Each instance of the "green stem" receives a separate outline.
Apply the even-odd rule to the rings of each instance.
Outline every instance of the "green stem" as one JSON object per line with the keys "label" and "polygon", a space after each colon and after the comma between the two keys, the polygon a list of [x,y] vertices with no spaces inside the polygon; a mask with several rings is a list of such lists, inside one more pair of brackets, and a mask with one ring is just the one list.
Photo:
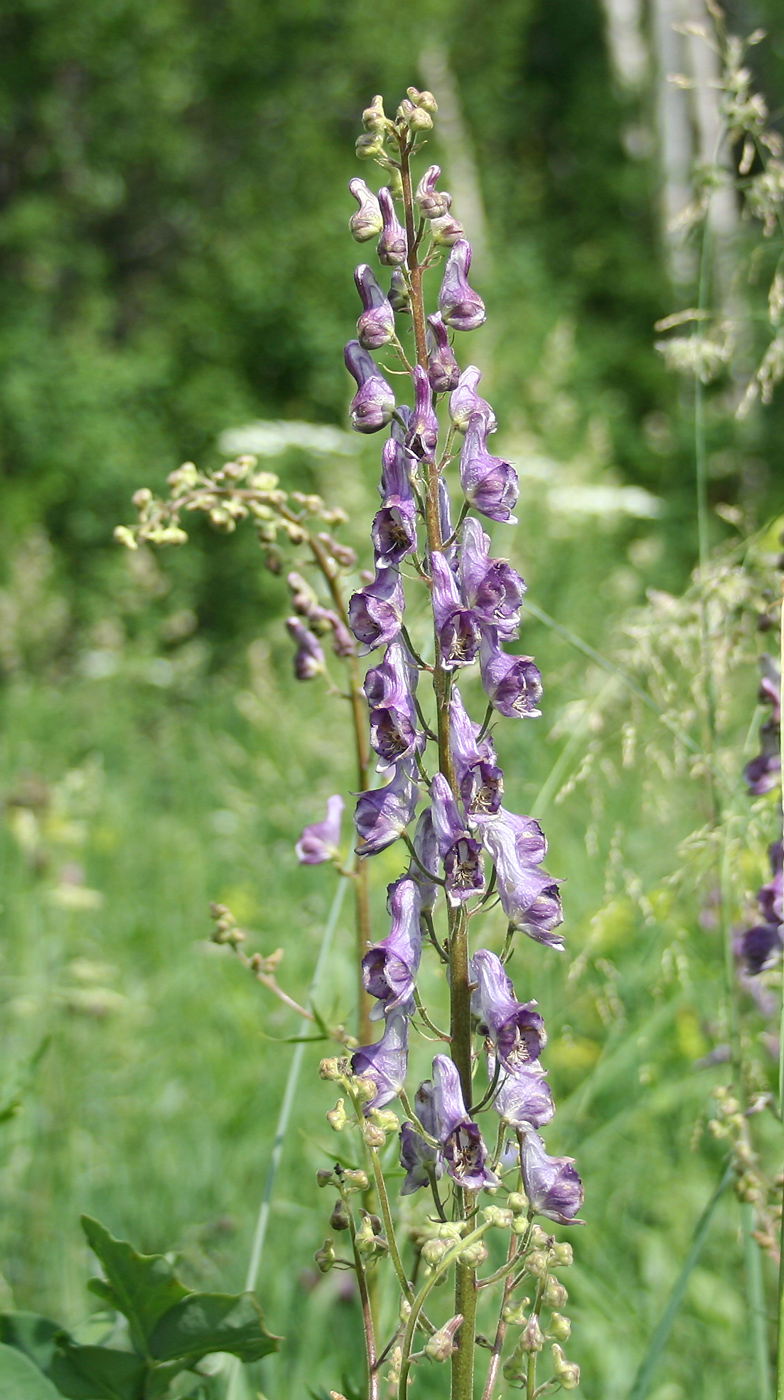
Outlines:
{"label": "green stem", "polygon": [[[419,1316],[430,1293],[444,1274],[458,1258],[463,1251],[481,1239],[490,1227],[486,1222],[470,1234],[456,1243],[443,1257],[423,1286],[412,1305],[405,1331],[402,1347],[403,1353],[398,1391],[398,1400],[407,1400],[407,1385],[411,1362],[411,1349]],[[458,1337],[463,1331],[462,1325]]]}
{"label": "green stem", "polygon": [[[776,1390],[776,1400],[784,1400],[784,1209],[782,1209],[779,1274],[778,1281],[778,1328]],[[782,1000],[780,1030],[779,1061],[779,1112],[784,1122],[784,975],[782,981]],[[780,660],[782,683],[784,685],[784,582],[780,615]],[[784,785],[784,723],[780,726],[781,780]],[[782,820],[784,824],[784,786],[781,792]]]}

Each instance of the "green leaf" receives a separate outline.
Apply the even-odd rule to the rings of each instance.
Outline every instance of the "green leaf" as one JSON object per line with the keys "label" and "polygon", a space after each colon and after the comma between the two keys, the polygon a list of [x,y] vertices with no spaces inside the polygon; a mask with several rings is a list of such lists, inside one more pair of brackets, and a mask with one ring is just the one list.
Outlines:
{"label": "green leaf", "polygon": [[143,1400],[148,1367],[144,1360],[132,1353],[96,1346],[79,1346],[63,1333],[58,1336],[58,1350],[51,1365],[50,1374],[61,1395],[73,1400]]}
{"label": "green leaf", "polygon": [[149,1339],[160,1318],[176,1304],[188,1297],[188,1292],[176,1277],[169,1262],[161,1255],[146,1256],[139,1254],[128,1242],[117,1240],[96,1220],[83,1215],[82,1223],[89,1245],[103,1266],[108,1280],[91,1280],[88,1286],[95,1293],[127,1317],[134,1345],[143,1355],[150,1356]]}
{"label": "green leaf", "polygon": [[14,1346],[0,1344],[0,1400],[58,1400],[58,1394],[54,1387],[30,1358]]}
{"label": "green leaf", "polygon": [[255,1361],[278,1349],[279,1339],[268,1332],[264,1326],[262,1312],[252,1292],[238,1295],[195,1293],[176,1305],[161,1318],[150,1339],[150,1350],[153,1357],[161,1361],[182,1357],[192,1363],[212,1352],[227,1352],[246,1362]]}
{"label": "green leaf", "polygon": [[43,1372],[48,1372],[55,1350],[54,1337],[63,1332],[62,1326],[48,1318],[29,1312],[10,1312],[0,1313],[0,1343],[13,1347],[23,1353]]}

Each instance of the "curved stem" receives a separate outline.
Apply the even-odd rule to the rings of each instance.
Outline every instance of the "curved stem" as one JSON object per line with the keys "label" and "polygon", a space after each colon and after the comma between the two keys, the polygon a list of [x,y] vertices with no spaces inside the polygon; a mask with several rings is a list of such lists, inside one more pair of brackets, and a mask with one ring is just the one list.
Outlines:
{"label": "curved stem", "polygon": [[[430,1293],[443,1275],[464,1250],[480,1240],[489,1228],[489,1224],[485,1223],[467,1236],[456,1243],[443,1257],[423,1286],[412,1305],[405,1331],[402,1350],[403,1354],[398,1392],[399,1400],[407,1400],[407,1385],[411,1362],[411,1349],[419,1316]],[[458,1337],[463,1330],[462,1325]]]}

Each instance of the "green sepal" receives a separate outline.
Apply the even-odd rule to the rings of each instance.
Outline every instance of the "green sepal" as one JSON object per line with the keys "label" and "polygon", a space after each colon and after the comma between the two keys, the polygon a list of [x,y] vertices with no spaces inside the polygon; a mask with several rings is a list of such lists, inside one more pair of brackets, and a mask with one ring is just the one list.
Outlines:
{"label": "green sepal", "polygon": [[280,1339],[266,1330],[261,1309],[252,1293],[247,1292],[239,1295],[194,1293],[176,1305],[161,1318],[150,1339],[150,1352],[157,1362],[184,1358],[191,1365],[210,1352],[230,1353],[244,1362],[256,1361],[278,1349]]}
{"label": "green sepal", "polygon": [[62,1332],[58,1335],[58,1350],[51,1364],[50,1374],[61,1395],[71,1400],[144,1400],[148,1366],[144,1359],[131,1352],[96,1346],[80,1346]]}
{"label": "green sepal", "polygon": [[149,1339],[161,1317],[175,1305],[188,1296],[188,1292],[176,1277],[168,1260],[160,1255],[145,1256],[140,1254],[126,1241],[117,1240],[98,1221],[83,1215],[82,1225],[90,1247],[103,1266],[107,1280],[90,1279],[89,1288],[127,1318],[134,1347],[143,1355],[150,1357]]}
{"label": "green sepal", "polygon": [[15,1346],[0,1343],[0,1400],[59,1400],[58,1394],[53,1385],[29,1356]]}

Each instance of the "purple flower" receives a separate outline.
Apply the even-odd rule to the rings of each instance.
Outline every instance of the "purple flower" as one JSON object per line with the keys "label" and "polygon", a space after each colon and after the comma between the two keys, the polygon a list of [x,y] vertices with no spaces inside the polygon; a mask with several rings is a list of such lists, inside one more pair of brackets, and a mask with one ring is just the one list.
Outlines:
{"label": "purple flower", "polygon": [[762,677],[759,693],[759,703],[772,706],[770,718],[760,728],[761,752],[747,764],[744,770],[744,776],[753,795],[760,795],[779,787],[781,768],[780,729],[781,721],[781,679],[777,665],[771,656],[764,654],[760,659]]}
{"label": "purple flower", "polygon": [[480,727],[471,720],[466,711],[459,690],[454,686],[450,703],[450,725],[452,754],[460,795],[469,818],[493,815],[499,811],[503,794],[503,773],[497,762],[493,743],[488,735],[478,744],[477,739]]}
{"label": "purple flower", "polygon": [[294,661],[294,673],[298,680],[309,680],[324,672],[325,660],[322,648],[316,636],[296,617],[286,619],[286,628],[297,645]]}
{"label": "purple flower", "polygon": [[432,601],[436,632],[439,643],[441,665],[446,671],[472,664],[479,650],[482,639],[482,632],[478,618],[471,610],[463,607],[456,579],[443,553],[434,551],[430,557],[432,580]]}
{"label": "purple flower", "polygon": [[394,312],[387,297],[377,282],[369,265],[360,265],[355,269],[354,278],[364,309],[357,322],[357,332],[360,345],[367,350],[379,349],[393,340],[395,332]]}
{"label": "purple flower", "polygon": [[[513,820],[501,809],[499,816],[485,819],[480,826],[482,842],[495,863],[497,886],[503,910],[513,927],[521,929],[536,941],[559,950],[564,948],[563,938],[553,931],[562,923],[563,916],[557,881],[537,865],[543,856],[541,831],[532,819],[520,818]],[[530,833],[527,838],[524,829],[515,823],[531,823]],[[520,854],[528,840],[534,854]]]}
{"label": "purple flower", "polygon": [[399,222],[395,213],[393,197],[389,188],[385,187],[379,191],[378,200],[383,219],[383,227],[377,246],[378,261],[387,266],[396,266],[405,262],[407,251],[406,231]]}
{"label": "purple flower", "polygon": [[471,247],[467,240],[459,238],[452,248],[446,265],[438,299],[438,308],[445,324],[455,330],[466,331],[474,330],[483,324],[486,318],[486,311],[482,298],[469,286],[468,279],[472,255]]}
{"label": "purple flower", "polygon": [[383,226],[383,218],[378,200],[363,180],[358,177],[349,181],[349,190],[358,201],[359,207],[349,220],[349,228],[356,242],[365,242],[381,233]]}
{"label": "purple flower", "polygon": [[532,1130],[525,1133],[521,1146],[521,1161],[524,1189],[530,1205],[534,1212],[564,1225],[585,1223],[575,1218],[583,1203],[584,1192],[581,1180],[574,1166],[574,1159],[567,1157],[552,1157],[547,1154],[543,1141],[537,1132]]}
{"label": "purple flower", "polygon": [[351,402],[349,410],[352,427],[358,432],[371,433],[379,430],[390,422],[395,406],[395,397],[393,389],[380,373],[371,356],[357,341],[349,341],[345,348],[345,364],[359,386]]}
{"label": "purple flower", "polygon": [[453,425],[464,434],[467,430],[471,417],[477,413],[483,415],[488,433],[495,431],[497,426],[495,415],[489,403],[477,393],[477,386],[482,377],[481,371],[476,366],[468,366],[462,373],[455,388],[450,396],[449,411]]}
{"label": "purple flower", "polygon": [[428,350],[428,379],[433,392],[442,393],[454,390],[459,382],[459,366],[453,350],[449,342],[448,333],[440,314],[437,312],[427,318],[429,327],[427,340]]}
{"label": "purple flower", "polygon": [[512,513],[519,493],[517,474],[511,464],[488,453],[486,447],[488,432],[487,422],[483,414],[474,412],[469,420],[460,459],[460,474],[463,491],[470,504],[482,514],[493,520],[504,523],[517,523]]}
{"label": "purple flower", "polygon": [[403,759],[396,765],[391,782],[382,788],[361,793],[358,797],[354,820],[359,839],[355,851],[362,856],[374,854],[388,847],[405,832],[414,815],[419,795],[419,789],[413,778],[410,760]]}
{"label": "purple flower", "polygon": [[296,844],[295,851],[300,864],[312,865],[339,859],[340,853],[338,847],[340,839],[341,820],[344,807],[343,798],[339,795],[334,795],[328,798],[327,807],[327,816],[323,821],[306,826]]}
{"label": "purple flower", "polygon": [[384,1033],[380,1041],[367,1047],[359,1047],[352,1055],[351,1063],[353,1074],[370,1078],[377,1084],[377,1092],[374,1098],[366,1104],[364,1110],[366,1114],[373,1108],[381,1109],[396,1097],[405,1083],[408,1055],[408,1018],[399,1011],[393,1011],[387,1020]]}
{"label": "purple flower", "polygon": [[[385,765],[393,764],[402,758],[422,750],[426,742],[425,737],[416,727],[416,712],[413,693],[418,679],[418,672],[411,663],[406,650],[400,642],[390,644],[382,665],[369,671],[365,683],[365,692],[371,704],[370,720],[371,744]],[[373,703],[376,697],[383,703]]]}
{"label": "purple flower", "polygon": [[431,808],[423,809],[418,820],[413,843],[419,862],[412,859],[407,872],[407,877],[415,881],[420,889],[422,913],[431,913],[436,903],[439,886],[435,880],[427,878],[426,870],[432,876],[439,876],[439,858],[438,843],[434,829]]}
{"label": "purple flower", "polygon": [[410,1015],[417,971],[421,957],[422,937],[420,928],[421,892],[414,879],[403,877],[388,887],[387,908],[393,922],[387,938],[372,946],[362,960],[363,987],[380,1002],[371,1012],[371,1019],[379,1019],[400,1007]]}
{"label": "purple flower", "polygon": [[460,1186],[473,1191],[500,1184],[497,1177],[487,1166],[487,1151],[477,1124],[469,1118],[464,1101],[457,1067],[451,1059],[439,1054],[433,1061],[433,1107],[435,1135],[442,1145],[447,1171]]}
{"label": "purple flower", "polygon": [[479,1033],[488,1038],[495,1047],[503,1068],[514,1075],[524,1066],[538,1058],[547,1040],[543,1019],[536,1009],[536,1002],[521,1004],[515,999],[513,985],[497,955],[484,949],[477,951],[470,963],[472,980],[476,985],[471,1001],[472,1011],[479,1021]]}
{"label": "purple flower", "polygon": [[485,622],[493,627],[498,635],[505,640],[513,639],[518,635],[520,623],[520,610],[526,586],[522,578],[506,561],[489,559],[490,539],[477,520],[468,516],[463,525],[460,559],[461,590],[464,601]]}
{"label": "purple flower", "polygon": [[406,445],[419,459],[432,458],[437,443],[439,430],[438,419],[432,406],[432,392],[427,372],[417,364],[413,371],[415,390],[415,406],[406,437]]}
{"label": "purple flower", "polygon": [[394,641],[387,648],[383,662],[367,671],[363,687],[370,708],[381,707],[408,708],[412,706],[412,694],[416,687],[418,679],[418,672],[402,642]]}
{"label": "purple flower", "polygon": [[[554,1117],[555,1109],[551,1090],[546,1078],[546,1073],[537,1060],[506,1074],[501,1070],[499,1088],[493,1100],[493,1106],[503,1121],[513,1127],[522,1129],[526,1124],[538,1129],[547,1124]],[[496,1068],[495,1054],[488,1050],[487,1057],[488,1080],[492,1083]]]}
{"label": "purple flower", "polygon": [[[452,247],[459,241],[465,239],[465,233],[462,223],[449,213],[431,221],[430,232],[435,246]],[[462,329],[473,329],[474,327],[467,326]]]}
{"label": "purple flower", "polygon": [[441,773],[434,775],[431,785],[431,815],[439,853],[443,859],[447,898],[451,904],[458,904],[483,891],[485,885],[480,843],[469,835],[448,782]]}
{"label": "purple flower", "polygon": [[422,217],[429,219],[440,218],[447,214],[451,208],[452,198],[449,193],[437,191],[435,187],[441,175],[441,168],[437,165],[431,165],[419,181],[414,197],[415,202]]}
{"label": "purple flower", "polygon": [[480,668],[483,687],[490,702],[501,714],[513,718],[538,716],[541,712],[537,707],[543,692],[541,675],[532,658],[524,655],[508,655],[499,648],[495,630],[487,627],[483,631],[480,654]]}
{"label": "purple flower", "polygon": [[[439,521],[442,541],[444,541],[443,555],[453,572],[456,570],[457,550],[457,542],[451,539],[454,533],[452,522],[451,500],[446,483],[442,475],[438,482]],[[445,542],[452,540],[451,545]]]}
{"label": "purple flower", "polygon": [[[431,1178],[440,1179],[444,1172],[444,1163],[442,1153],[429,1144],[410,1122],[405,1122],[401,1130],[401,1142],[400,1165],[406,1168],[406,1176],[401,1189],[401,1195],[410,1194],[429,1183]],[[436,1126],[433,1100],[434,1088],[431,1081],[426,1081],[418,1087],[415,1098],[416,1114],[421,1125],[431,1137],[436,1137]]]}
{"label": "purple flower", "polygon": [[758,901],[764,917],[767,921],[780,923],[784,922],[784,844],[780,841],[770,845],[769,854],[772,872],[771,881],[761,887],[758,893]]}
{"label": "purple flower", "polygon": [[376,567],[389,568],[399,565],[403,559],[416,550],[417,538],[415,519],[415,507],[413,502],[405,502],[395,501],[381,508],[374,517],[371,531]]}
{"label": "purple flower", "polygon": [[373,582],[351,596],[348,613],[351,631],[367,652],[395,639],[400,631],[405,603],[403,588],[398,571],[392,568],[378,568]]}
{"label": "purple flower", "polygon": [[736,941],[735,946],[736,955],[744,962],[746,971],[749,976],[756,976],[778,962],[782,951],[782,932],[780,923],[764,923],[746,930]]}

